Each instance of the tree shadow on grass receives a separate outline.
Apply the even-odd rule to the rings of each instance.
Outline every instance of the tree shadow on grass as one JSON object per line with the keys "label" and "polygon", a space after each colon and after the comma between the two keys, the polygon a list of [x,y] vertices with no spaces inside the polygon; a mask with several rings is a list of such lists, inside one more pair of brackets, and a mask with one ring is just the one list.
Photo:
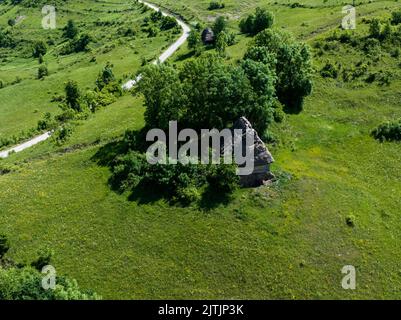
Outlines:
{"label": "tree shadow on grass", "polygon": [[92,157],[91,160],[96,162],[99,166],[109,167],[113,161],[118,155],[122,154],[125,149],[125,143],[122,141],[114,141],[109,143],[108,143],[100,148],[99,149]]}
{"label": "tree shadow on grass", "polygon": [[205,211],[210,211],[222,205],[226,206],[227,205],[231,202],[233,196],[230,194],[223,193],[209,186],[205,189],[205,190],[199,202],[199,209],[201,209]]}
{"label": "tree shadow on grass", "polygon": [[159,188],[154,186],[148,186],[150,185],[145,183],[141,182],[138,185],[132,189],[130,194],[128,198],[129,201],[134,201],[138,204],[151,204],[159,201],[163,199],[168,201],[169,199],[168,194]]}

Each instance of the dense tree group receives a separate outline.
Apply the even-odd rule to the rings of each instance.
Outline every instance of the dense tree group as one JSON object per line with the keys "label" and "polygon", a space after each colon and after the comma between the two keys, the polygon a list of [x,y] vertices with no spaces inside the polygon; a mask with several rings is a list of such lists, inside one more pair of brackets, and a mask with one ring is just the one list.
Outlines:
{"label": "dense tree group", "polygon": [[209,128],[223,129],[229,126],[241,116],[245,116],[253,122],[256,128],[262,132],[266,129],[267,124],[271,121],[271,107],[273,103],[275,75],[262,63],[249,60],[238,66],[226,65],[223,60],[216,55],[208,54],[194,60],[187,62],[182,69],[177,70],[169,66],[147,66],[142,73],[143,78],[138,85],[138,91],[144,95],[147,108],[145,114],[146,123],[150,127],[167,129],[169,121],[176,120],[183,126],[196,129]]}

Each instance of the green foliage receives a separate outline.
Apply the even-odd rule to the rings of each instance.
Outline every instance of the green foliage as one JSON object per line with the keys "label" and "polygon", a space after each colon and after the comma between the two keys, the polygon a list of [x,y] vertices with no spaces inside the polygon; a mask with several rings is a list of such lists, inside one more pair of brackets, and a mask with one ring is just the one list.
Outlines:
{"label": "green foliage", "polygon": [[215,21],[212,27],[212,29],[216,38],[218,37],[221,32],[225,32],[227,28],[227,23],[228,25],[226,18],[222,16],[219,16]]}
{"label": "green foliage", "polygon": [[71,135],[73,131],[72,126],[68,124],[64,124],[62,125],[56,129],[52,136],[53,141],[58,145],[61,145],[65,143]]}
{"label": "green foliage", "polygon": [[10,27],[16,26],[15,25],[16,23],[15,19],[9,19],[8,22],[7,22]]}
{"label": "green foliage", "polygon": [[38,58],[40,57],[38,56],[43,56],[46,54],[47,50],[47,46],[45,42],[43,41],[37,41],[33,46],[33,51],[32,53],[33,57]]}
{"label": "green foliage", "polygon": [[0,27],[0,48],[11,48],[15,46],[15,43],[13,39],[10,35],[9,32],[5,31],[3,31]]}
{"label": "green foliage", "polygon": [[49,75],[48,69],[46,65],[40,65],[38,69],[37,79],[38,77],[38,79],[42,79],[47,76]]}
{"label": "green foliage", "polygon": [[397,10],[399,11],[393,11],[392,14],[391,23],[395,25],[400,24],[401,24],[401,10]]}
{"label": "green foliage", "polygon": [[92,40],[91,36],[87,34],[82,34],[78,36],[77,36],[69,41],[61,50],[61,54],[65,55],[73,53],[77,53],[81,52],[86,51],[89,44]]}
{"label": "green foliage", "polygon": [[381,35],[381,25],[380,21],[377,18],[373,18],[369,26],[369,32],[370,36],[374,38],[379,39]]}
{"label": "green foliage", "polygon": [[51,113],[47,112],[43,117],[43,119],[39,120],[38,123],[37,127],[38,131],[53,129],[55,128],[57,124],[56,122],[52,117]]}
{"label": "green foliage", "polygon": [[170,120],[179,120],[185,100],[185,95],[182,83],[179,78],[179,74],[174,68],[164,65],[157,66],[153,65],[149,65],[144,67],[142,71],[142,78],[137,87],[137,91],[143,94],[145,98],[146,111],[145,112],[145,119],[148,127],[154,128],[167,129]]}
{"label": "green foliage", "polygon": [[380,125],[375,129],[371,133],[374,138],[382,142],[385,141],[401,141],[401,117],[400,119],[393,121],[389,121],[384,123]]}
{"label": "green foliage", "polygon": [[202,195],[202,190],[205,186],[214,192],[226,195],[232,194],[239,186],[239,178],[236,174],[236,165],[210,165],[192,164],[184,165],[180,163],[175,165],[169,164],[158,164],[152,165],[148,163],[144,154],[136,151],[130,151],[126,154],[118,156],[112,163],[112,175],[109,182],[113,189],[120,192],[136,190],[141,187],[144,191],[151,189],[165,196],[170,200],[186,205],[199,200]]}
{"label": "green foliage", "polygon": [[161,23],[160,28],[162,31],[173,29],[173,28],[178,27],[178,24],[175,18],[168,16],[164,16],[162,19]]}
{"label": "green foliage", "polygon": [[41,271],[46,265],[50,265],[52,257],[54,256],[54,251],[47,247],[40,249],[37,254],[38,256],[30,265],[39,271]]}
{"label": "green foliage", "polygon": [[241,32],[248,34],[255,35],[264,30],[268,28],[271,28],[274,22],[274,14],[264,9],[257,7],[255,14],[250,15],[246,18],[242,19],[240,22],[240,26]]}
{"label": "green foliage", "polygon": [[231,194],[239,188],[239,177],[236,173],[237,168],[235,164],[230,165],[225,165],[211,166],[210,171],[207,176],[207,180],[212,191],[217,192],[224,194]]}
{"label": "green foliage", "polygon": [[8,251],[10,247],[9,244],[8,238],[3,234],[0,234],[0,261]]}
{"label": "green foliage", "polygon": [[112,82],[115,81],[115,77],[113,73],[112,67],[113,67],[108,61],[105,67],[104,67],[102,71],[98,76],[96,80],[96,85],[99,90],[101,90],[106,86]]}
{"label": "green foliage", "polygon": [[228,38],[227,34],[223,31],[224,32],[219,33],[218,37],[217,35],[215,46],[218,53],[223,57],[226,55],[226,49],[228,44],[227,42]]}
{"label": "green foliage", "polygon": [[335,65],[329,61],[323,66],[323,67],[320,71],[321,76],[327,78],[332,78],[334,79],[338,77],[338,71]]}
{"label": "green foliage", "polygon": [[74,21],[70,19],[70,21],[69,19],[65,28],[64,27],[64,31],[63,35],[64,37],[69,39],[73,39],[78,35],[79,31]]}
{"label": "green foliage", "polygon": [[222,2],[212,1],[209,3],[208,10],[216,10],[225,8],[225,4]]}
{"label": "green foliage", "polygon": [[163,16],[161,11],[159,10],[157,11],[152,11],[151,15],[150,16],[151,21],[154,22],[154,23],[159,21],[162,20]]}
{"label": "green foliage", "polygon": [[77,82],[72,80],[69,80],[66,84],[65,86],[66,102],[69,107],[76,111],[82,111],[81,107],[80,102],[81,95]]}
{"label": "green foliage", "polygon": [[101,299],[98,295],[93,292],[80,289],[76,281],[75,280],[57,276],[56,279],[56,290],[43,290],[41,283],[43,276],[40,272],[30,267],[4,269],[0,267],[0,300],[94,300]]}
{"label": "green foliage", "polygon": [[[50,249],[40,250],[38,259],[31,263],[32,267],[21,264],[17,264],[11,260],[6,264],[0,264],[0,300],[89,300],[100,299],[100,296],[90,290],[83,290],[79,288],[76,280],[57,275],[55,281],[56,287],[53,289],[45,290],[42,285],[43,275],[41,272],[42,268],[50,263],[52,252]],[[4,235],[0,235],[0,259],[3,258],[5,252],[9,249],[9,245],[7,239]]]}
{"label": "green foliage", "polygon": [[77,39],[73,40],[72,45],[74,52],[80,52],[85,51],[92,38],[87,34],[83,34]]}
{"label": "green foliage", "polygon": [[222,59],[215,55],[209,54],[188,62],[179,71],[167,66],[147,66],[142,73],[143,77],[138,86],[138,91],[144,95],[146,108],[145,119],[148,127],[167,129],[169,121],[176,120],[183,126],[195,129],[210,128],[225,129],[241,116],[246,116],[254,125],[256,129],[264,131],[271,118],[271,108],[274,92],[274,74],[270,71],[268,66],[255,62],[248,62],[241,66],[226,65]]}
{"label": "green foliage", "polygon": [[[302,110],[304,98],[312,93],[312,67],[310,49],[306,44],[298,42],[287,32],[269,29],[266,29],[258,34],[255,39],[249,50],[256,52],[260,52],[264,50],[273,55],[276,62],[275,67],[275,72],[277,76],[276,91],[278,97],[281,103],[285,105],[288,112],[298,113]],[[253,46],[262,48],[257,51]]]}
{"label": "green foliage", "polygon": [[202,45],[201,36],[199,32],[197,30],[193,29],[192,29],[187,40],[189,49],[192,50],[196,49],[199,45]]}

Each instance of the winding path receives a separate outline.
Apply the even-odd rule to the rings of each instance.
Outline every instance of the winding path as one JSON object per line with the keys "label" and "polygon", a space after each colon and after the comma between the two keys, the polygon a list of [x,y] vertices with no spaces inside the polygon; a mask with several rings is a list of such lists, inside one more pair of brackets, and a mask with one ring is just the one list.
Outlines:
{"label": "winding path", "polygon": [[[159,7],[146,1],[138,0],[138,2],[142,3],[152,9],[156,11],[160,10],[164,16],[170,16],[176,19],[177,23],[179,24],[183,31],[181,37],[175,42],[165,51],[161,54],[159,58],[152,63],[154,64],[163,63],[177,51],[186,41],[189,35],[191,29],[184,21],[180,19],[169,13],[165,12]],[[11,153],[18,152],[22,151],[31,147],[41,142],[47,140],[53,132],[49,131],[41,135],[35,137],[23,143],[13,147],[4,151],[0,151],[0,158],[7,158]],[[136,79],[127,81],[122,87],[126,90],[131,89],[141,78],[140,74]]]}

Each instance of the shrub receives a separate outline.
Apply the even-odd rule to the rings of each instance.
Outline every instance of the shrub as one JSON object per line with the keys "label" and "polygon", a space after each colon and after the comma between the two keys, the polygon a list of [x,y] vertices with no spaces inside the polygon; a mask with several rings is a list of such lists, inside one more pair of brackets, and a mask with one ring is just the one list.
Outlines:
{"label": "shrub", "polygon": [[83,34],[77,39],[72,42],[72,44],[73,48],[76,53],[84,51],[88,48],[87,47],[91,40],[91,37],[87,34]]}
{"label": "shrub", "polygon": [[8,21],[8,25],[11,27],[15,26],[16,22],[16,20],[14,19],[9,19]]}
{"label": "shrub", "polygon": [[107,85],[115,80],[115,77],[112,68],[113,67],[108,61],[105,67],[104,67],[102,71],[98,76],[96,80],[96,85],[99,90],[101,90]]}
{"label": "shrub", "polygon": [[9,33],[4,31],[0,28],[0,48],[6,48],[13,47],[15,44],[13,39],[12,38]]}
{"label": "shrub", "polygon": [[156,22],[160,21],[163,17],[163,15],[161,11],[159,10],[157,11],[155,11],[151,13],[150,18],[152,22]]}
{"label": "shrub", "polygon": [[397,11],[393,11],[392,14],[391,23],[395,25],[400,24],[401,22],[401,10]]}
{"label": "shrub", "polygon": [[198,188],[197,188],[193,186],[189,186],[189,187],[178,188],[176,194],[175,198],[173,200],[180,203],[184,205],[188,205],[195,202],[200,200],[201,197],[201,193]]}
{"label": "shrub", "polygon": [[51,114],[48,112],[42,117],[44,118],[38,121],[37,129],[40,131],[51,129],[53,129],[56,125],[56,123],[52,118]]}
{"label": "shrub", "polygon": [[71,126],[67,124],[65,124],[61,126],[54,132],[53,137],[53,139],[56,143],[57,145],[61,145],[66,142],[71,135],[73,131]]}
{"label": "shrub", "polygon": [[385,141],[401,141],[401,117],[400,119],[393,121],[389,121],[384,123],[380,125],[375,129],[371,133],[374,138],[382,142]]}
{"label": "shrub", "polygon": [[356,220],[354,215],[350,215],[346,217],[346,224],[350,227],[354,227],[355,225],[355,220]]}
{"label": "shrub", "polygon": [[228,165],[223,164],[219,165],[214,165],[210,166],[211,172],[207,175],[207,180],[211,189],[218,192],[225,194],[230,194],[239,188],[239,177],[236,173],[237,168],[236,165]]}
{"label": "shrub", "polygon": [[78,34],[78,29],[75,24],[73,20],[68,20],[66,27],[65,26],[63,36],[66,38],[70,39],[74,39]]}
{"label": "shrub", "polygon": [[9,249],[9,243],[8,239],[5,235],[1,234],[0,235],[0,258],[1,260],[8,251]]}
{"label": "shrub", "polygon": [[320,71],[321,76],[327,78],[332,78],[334,79],[338,77],[338,71],[336,67],[330,62],[327,62],[323,68]]}
{"label": "shrub", "polygon": [[40,67],[39,65],[38,72],[38,76],[37,74],[38,79],[42,79],[49,74],[48,69],[46,65],[41,65]]}
{"label": "shrub", "polygon": [[381,26],[380,21],[376,18],[374,18],[370,23],[369,29],[369,33],[371,37],[378,39],[380,38],[381,34]]}
{"label": "shrub", "polygon": [[38,58],[39,58],[40,55],[44,56],[46,54],[47,50],[47,46],[45,42],[43,41],[38,41],[34,44],[33,48],[33,52],[32,53],[33,57]]}
{"label": "shrub", "polygon": [[175,18],[168,16],[166,16],[162,18],[162,20],[160,28],[162,30],[169,30],[174,28],[178,26],[178,24]]}
{"label": "shrub", "polygon": [[80,98],[81,96],[79,88],[77,82],[71,80],[66,83],[65,89],[66,97],[66,102],[69,107],[76,111],[81,111]]}
{"label": "shrub", "polygon": [[208,10],[214,10],[221,9],[225,8],[225,4],[221,2],[213,1],[209,4]]}

